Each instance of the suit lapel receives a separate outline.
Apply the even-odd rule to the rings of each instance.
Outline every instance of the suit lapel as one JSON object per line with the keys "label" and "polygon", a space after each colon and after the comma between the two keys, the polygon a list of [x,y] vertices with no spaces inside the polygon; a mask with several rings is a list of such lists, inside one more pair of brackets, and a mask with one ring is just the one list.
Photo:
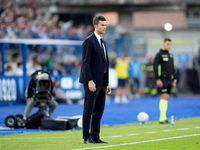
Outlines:
{"label": "suit lapel", "polygon": [[[105,58],[105,56],[104,51],[100,45],[100,43],[99,43],[97,38],[93,32],[93,36],[96,44],[98,48],[98,50],[104,61],[106,61]],[[105,44],[104,43],[104,45],[105,45]],[[107,53],[107,52],[106,51],[106,53]]]}

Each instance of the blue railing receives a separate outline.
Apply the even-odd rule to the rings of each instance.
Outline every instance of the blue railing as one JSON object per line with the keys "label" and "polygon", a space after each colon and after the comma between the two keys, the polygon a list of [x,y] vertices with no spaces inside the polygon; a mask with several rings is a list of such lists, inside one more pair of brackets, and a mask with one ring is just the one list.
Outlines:
{"label": "blue railing", "polygon": [[[24,102],[25,98],[25,91],[29,83],[30,79],[30,78],[27,74],[27,68],[23,67],[23,76],[6,76],[5,73],[5,67],[4,69],[5,61],[5,51],[8,50],[10,44],[19,45],[21,49],[22,53],[22,62],[23,66],[27,66],[26,65],[26,63],[28,55],[28,46],[32,45],[37,46],[43,46],[47,45],[56,46],[72,46],[78,48],[79,53],[80,53],[81,45],[82,45],[82,41],[57,40],[43,40],[39,39],[35,40],[31,39],[21,39],[19,40],[0,40],[1,49],[2,69],[2,73],[0,76],[0,104],[5,103],[7,103]],[[53,80],[58,79],[64,92],[66,97],[69,99],[80,99],[84,97],[83,93],[83,89],[81,85],[78,81],[79,79],[79,75],[69,75],[61,76],[57,75],[59,76],[51,76]]]}

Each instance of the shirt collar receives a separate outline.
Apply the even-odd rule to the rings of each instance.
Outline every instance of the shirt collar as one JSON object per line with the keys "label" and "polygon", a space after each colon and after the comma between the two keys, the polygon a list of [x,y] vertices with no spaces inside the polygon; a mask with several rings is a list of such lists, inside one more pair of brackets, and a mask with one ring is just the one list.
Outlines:
{"label": "shirt collar", "polygon": [[160,49],[160,51],[167,53],[169,53],[169,51],[167,50]]}
{"label": "shirt collar", "polygon": [[100,37],[95,31],[94,33],[100,43],[100,39],[103,37]]}

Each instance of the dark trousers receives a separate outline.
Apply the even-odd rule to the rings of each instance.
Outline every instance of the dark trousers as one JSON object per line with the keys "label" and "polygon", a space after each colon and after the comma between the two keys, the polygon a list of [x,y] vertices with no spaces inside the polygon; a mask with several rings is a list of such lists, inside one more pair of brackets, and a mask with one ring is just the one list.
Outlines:
{"label": "dark trousers", "polygon": [[[99,139],[100,127],[100,121],[102,117],[104,110],[105,105],[106,87],[98,87],[96,88],[96,92],[92,92],[90,91],[88,86],[84,85],[85,99],[84,103],[83,120],[83,139],[86,139],[91,138],[97,140]],[[89,131],[90,129],[90,123],[91,125],[91,132]]]}

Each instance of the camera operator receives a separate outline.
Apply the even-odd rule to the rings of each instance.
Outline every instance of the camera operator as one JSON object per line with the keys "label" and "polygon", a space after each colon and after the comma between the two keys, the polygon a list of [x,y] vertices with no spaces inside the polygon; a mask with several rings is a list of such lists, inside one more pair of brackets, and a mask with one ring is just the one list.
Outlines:
{"label": "camera operator", "polygon": [[[34,98],[36,94],[35,92],[36,90],[36,81],[35,77],[39,74],[43,73],[44,74],[40,77],[43,79],[49,79],[49,80],[51,83],[50,94],[52,94],[53,88],[52,80],[51,79],[48,73],[44,72],[40,70],[35,72],[31,75],[31,80],[29,84],[28,89],[27,88],[25,96],[26,100],[26,104],[27,102],[26,106],[23,119],[26,120],[28,119],[26,118],[28,118],[32,108],[37,105],[37,101]],[[46,113],[47,116],[50,117],[56,108],[58,104],[52,97],[52,95],[50,100],[48,100],[48,104],[46,104],[50,107],[49,112]]]}

